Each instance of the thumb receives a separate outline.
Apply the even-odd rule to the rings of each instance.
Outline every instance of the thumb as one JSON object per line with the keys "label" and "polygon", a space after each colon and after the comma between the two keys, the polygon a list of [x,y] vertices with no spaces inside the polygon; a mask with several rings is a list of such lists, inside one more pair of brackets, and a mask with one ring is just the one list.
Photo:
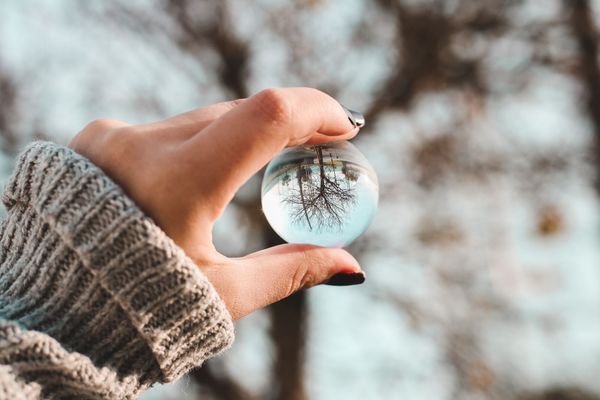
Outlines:
{"label": "thumb", "polygon": [[345,285],[356,284],[364,282],[365,277],[356,259],[343,249],[325,248],[309,245],[285,244],[257,252],[242,258],[232,259],[230,263],[205,272],[225,302],[232,316],[236,320],[256,310],[278,301],[302,289],[314,286],[323,283],[329,283],[333,285]]}

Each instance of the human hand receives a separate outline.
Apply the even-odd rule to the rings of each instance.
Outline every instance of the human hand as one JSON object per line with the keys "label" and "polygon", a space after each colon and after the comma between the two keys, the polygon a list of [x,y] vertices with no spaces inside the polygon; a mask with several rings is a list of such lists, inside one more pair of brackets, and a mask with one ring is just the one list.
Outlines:
{"label": "human hand", "polygon": [[341,272],[333,281],[359,283],[365,279],[356,260],[346,250],[325,248],[309,245],[287,244],[273,247],[238,258],[228,258],[217,252],[212,242],[212,226],[241,185],[266,164],[284,147],[350,139],[358,133],[339,103],[323,92],[307,88],[266,89],[250,98],[206,106],[156,123],[131,125],[121,121],[103,119],[89,123],[68,145],[92,161],[123,188],[126,193],[174,240],[199,267],[222,297],[234,321],[257,309],[282,299],[301,289],[322,283]]}

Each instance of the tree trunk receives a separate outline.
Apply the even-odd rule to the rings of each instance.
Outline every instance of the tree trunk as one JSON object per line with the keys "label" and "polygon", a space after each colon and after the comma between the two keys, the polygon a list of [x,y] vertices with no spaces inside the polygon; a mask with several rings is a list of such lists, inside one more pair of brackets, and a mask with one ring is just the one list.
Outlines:
{"label": "tree trunk", "polygon": [[[274,387],[269,397],[274,400],[303,400],[307,399],[304,387],[304,358],[306,314],[306,294],[303,290],[275,304],[270,306],[271,318],[271,328],[270,332],[275,349],[275,359],[272,366]],[[269,230],[268,237],[269,246],[284,243],[270,228],[265,228]]]}
{"label": "tree trunk", "polygon": [[595,24],[593,13],[591,6],[588,0],[565,0],[564,4],[569,16],[569,25],[579,49],[579,65],[581,76],[581,80],[585,89],[586,100],[589,116],[594,130],[593,155],[593,162],[596,167],[596,174],[594,184],[596,190],[600,195],[600,72],[598,62],[598,30]]}

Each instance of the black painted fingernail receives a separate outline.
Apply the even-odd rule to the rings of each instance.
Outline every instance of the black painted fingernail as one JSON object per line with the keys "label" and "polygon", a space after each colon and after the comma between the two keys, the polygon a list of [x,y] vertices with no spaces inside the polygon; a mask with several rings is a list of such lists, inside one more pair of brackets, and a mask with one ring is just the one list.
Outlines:
{"label": "black painted fingernail", "polygon": [[351,124],[355,127],[361,128],[364,127],[365,123],[365,119],[362,113],[349,109],[343,105],[341,105],[344,110],[346,113]]}
{"label": "black painted fingernail", "polygon": [[332,276],[328,281],[323,283],[327,285],[338,286],[345,286],[361,284],[365,281],[366,278],[364,272],[357,272],[355,273],[339,273]]}

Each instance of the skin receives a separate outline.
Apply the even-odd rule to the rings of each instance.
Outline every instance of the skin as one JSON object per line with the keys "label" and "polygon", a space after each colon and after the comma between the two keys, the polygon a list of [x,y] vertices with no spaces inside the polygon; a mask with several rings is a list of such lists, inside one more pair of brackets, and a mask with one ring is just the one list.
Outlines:
{"label": "skin", "polygon": [[238,319],[258,309],[280,300],[299,290],[322,283],[337,273],[361,272],[358,262],[347,251],[309,245],[287,244],[273,247],[238,258],[228,258],[217,252],[212,242],[212,226],[240,187],[285,147],[350,139],[358,133],[337,101],[324,93],[310,88],[266,89],[249,98],[210,105],[154,123],[133,125],[118,120],[100,119],[92,122],[73,138],[69,146],[93,162],[122,187],[127,194],[182,248],[208,278],[224,301],[233,319]]}

